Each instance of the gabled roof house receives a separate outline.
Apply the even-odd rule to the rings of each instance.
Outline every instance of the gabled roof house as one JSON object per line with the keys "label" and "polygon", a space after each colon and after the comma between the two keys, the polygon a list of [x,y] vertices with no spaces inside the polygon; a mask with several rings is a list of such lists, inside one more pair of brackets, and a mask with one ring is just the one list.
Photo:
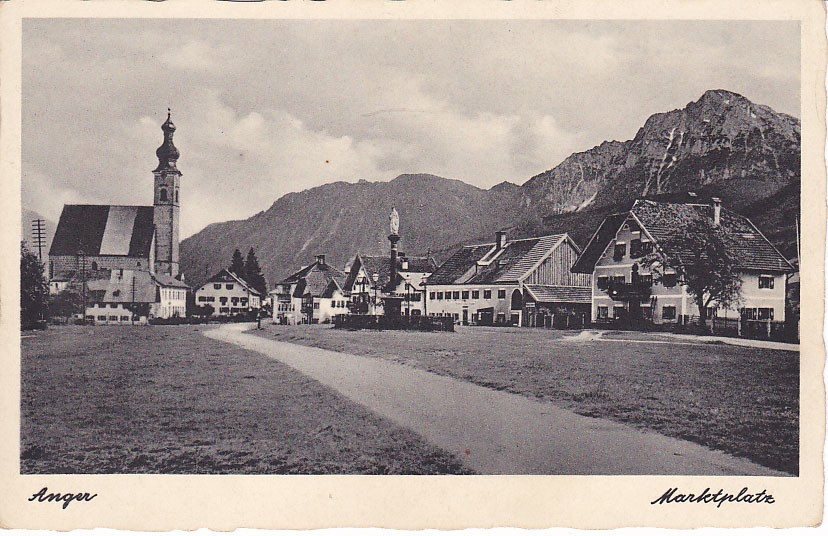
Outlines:
{"label": "gabled roof house", "polygon": [[427,280],[427,307],[429,315],[452,316],[460,323],[489,324],[504,324],[551,327],[555,321],[552,315],[558,315],[558,320],[568,315],[583,315],[590,305],[590,277],[569,271],[581,250],[567,233],[508,241],[505,232],[498,232],[494,243],[464,246],[447,259]]}
{"label": "gabled roof house", "polygon": [[[638,270],[645,285],[651,287],[648,294],[639,296],[631,306],[635,309],[640,307],[644,318],[657,323],[684,322],[699,314],[685,286],[681,284],[678,267],[668,267],[662,281],[653,281],[648,266],[639,266],[640,259],[668,238],[678,229],[699,218],[707,219],[734,238],[732,247],[738,270],[742,275],[741,303],[738,310],[712,307],[707,316],[728,316],[733,319],[741,317],[749,320],[784,321],[785,307],[785,275],[795,269],[749,219],[723,207],[719,198],[712,198],[708,204],[697,200],[683,203],[637,200],[629,211],[613,214],[606,218],[593,235],[572,269],[576,273],[592,274],[592,315],[595,322],[622,318],[630,314],[630,301],[615,299],[609,287],[632,282],[633,270]],[[682,258],[681,252],[673,252],[678,258]]]}

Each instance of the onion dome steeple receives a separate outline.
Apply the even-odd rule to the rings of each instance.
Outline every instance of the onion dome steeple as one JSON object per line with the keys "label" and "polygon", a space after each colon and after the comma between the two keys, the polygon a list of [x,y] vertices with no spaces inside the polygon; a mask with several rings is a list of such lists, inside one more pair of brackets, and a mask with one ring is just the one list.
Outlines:
{"label": "onion dome steeple", "polygon": [[173,136],[176,129],[175,125],[171,122],[171,111],[168,107],[168,116],[166,120],[162,125],[161,128],[164,133],[164,140],[161,146],[155,151],[159,161],[158,167],[153,171],[160,171],[166,169],[175,170],[177,161],[180,155],[178,150],[173,143]]}

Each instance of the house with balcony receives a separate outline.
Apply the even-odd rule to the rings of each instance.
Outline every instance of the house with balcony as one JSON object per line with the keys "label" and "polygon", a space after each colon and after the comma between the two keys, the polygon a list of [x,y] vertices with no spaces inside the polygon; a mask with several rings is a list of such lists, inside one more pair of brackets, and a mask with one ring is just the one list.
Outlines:
{"label": "house with balcony", "polygon": [[383,315],[387,306],[405,316],[416,316],[424,314],[425,301],[424,290],[424,281],[437,267],[435,260],[431,256],[409,257],[401,251],[396,257],[396,270],[391,271],[391,256],[356,254],[346,269],[348,276],[343,288],[349,298],[349,305],[351,314],[364,314]]}
{"label": "house with balcony", "polygon": [[786,275],[795,269],[749,219],[722,207],[720,199],[714,198],[708,203],[698,201],[691,195],[693,201],[681,203],[637,200],[629,211],[609,215],[601,224],[572,268],[573,272],[592,275],[592,320],[599,323],[630,318],[644,319],[655,324],[686,323],[700,315],[697,306],[682,281],[681,266],[663,268],[663,276],[654,280],[650,267],[641,261],[677,229],[697,218],[706,218],[733,238],[734,257],[738,259],[737,269],[741,275],[741,298],[738,307],[722,308],[714,302],[706,313],[709,319],[781,322],[785,321],[786,303]]}
{"label": "house with balcony", "polygon": [[260,292],[250,286],[246,281],[236,274],[224,268],[212,277],[195,291],[196,306],[210,305],[213,309],[212,316],[216,317],[225,316],[225,317],[249,314],[258,311],[261,307],[263,297]]}
{"label": "house with balcony", "polygon": [[326,262],[325,255],[317,255],[315,262],[298,270],[276,284],[275,288],[270,294],[272,302],[274,322],[281,324],[314,324],[331,322],[335,316],[349,313],[347,293],[342,289],[346,279],[346,274]]}
{"label": "house with balcony", "polygon": [[570,272],[580,252],[579,246],[566,234],[560,234],[509,241],[505,232],[497,232],[495,243],[464,246],[450,257],[426,279],[426,311],[429,316],[449,316],[457,323],[483,325],[508,325],[538,327],[561,327],[582,325],[589,320],[591,303],[591,275]]}

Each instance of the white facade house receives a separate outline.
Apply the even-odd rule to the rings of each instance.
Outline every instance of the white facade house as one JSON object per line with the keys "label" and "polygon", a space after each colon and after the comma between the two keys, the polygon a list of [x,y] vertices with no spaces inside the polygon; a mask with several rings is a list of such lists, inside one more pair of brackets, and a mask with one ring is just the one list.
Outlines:
{"label": "white facade house", "polygon": [[186,301],[189,288],[185,283],[168,275],[142,271],[116,269],[111,271],[107,279],[94,279],[86,283],[87,295],[86,320],[97,325],[143,324],[155,318],[161,319],[182,318],[186,317]]}
{"label": "white facade house", "polygon": [[195,291],[196,306],[210,305],[213,309],[212,316],[216,317],[223,316],[232,316],[251,313],[260,309],[262,304],[262,295],[239,276],[225,269],[213,276]]}
{"label": "white facade house", "polygon": [[404,253],[399,253],[396,259],[396,269],[393,273],[394,280],[392,284],[391,256],[356,254],[347,267],[348,276],[343,288],[349,298],[351,313],[358,314],[384,315],[387,303],[391,310],[398,310],[402,316],[416,316],[425,314],[425,280],[437,267],[433,257],[409,257]]}
{"label": "white facade house", "polygon": [[317,255],[315,263],[303,267],[278,283],[270,294],[273,300],[273,317],[275,322],[281,324],[308,324],[329,323],[338,315],[348,313],[348,298],[342,287],[346,278],[345,273],[326,263],[325,255]]}
{"label": "white facade house", "polygon": [[[742,281],[739,304],[728,308],[712,303],[705,315],[710,319],[780,322],[785,321],[786,299],[786,275],[795,269],[748,219],[722,207],[719,200],[714,198],[710,204],[696,202],[684,203],[667,203],[638,199],[630,211],[608,216],[593,236],[572,270],[592,274],[592,320],[599,323],[627,318],[632,307],[639,307],[642,318],[655,324],[686,323],[699,315],[698,307],[681,279],[681,267],[665,267],[663,277],[654,279],[649,268],[640,261],[674,230],[694,218],[707,218],[735,238],[735,255]],[[632,298],[620,291],[633,282],[633,273],[647,291]]]}

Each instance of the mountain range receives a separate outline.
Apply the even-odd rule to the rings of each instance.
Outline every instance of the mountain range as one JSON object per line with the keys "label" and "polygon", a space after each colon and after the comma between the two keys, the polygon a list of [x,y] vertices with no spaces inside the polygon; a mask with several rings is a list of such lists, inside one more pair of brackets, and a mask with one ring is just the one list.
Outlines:
{"label": "mountain range", "polygon": [[583,246],[606,215],[624,209],[638,197],[677,199],[694,190],[701,200],[717,195],[731,208],[751,218],[785,256],[795,256],[795,222],[800,208],[800,120],[726,90],[710,90],[683,108],[650,116],[630,141],[606,141],[586,151],[575,153],[553,168],[530,178],[521,185],[504,182],[486,190],[458,181],[425,174],[405,174],[387,182],[338,182],[283,196],[268,209],[247,219],[213,224],[181,242],[181,267],[189,283],[197,285],[229,263],[233,250],[253,247],[271,286],[324,252],[329,262],[341,268],[355,253],[378,254],[388,252],[388,213],[393,205],[400,214],[401,251],[414,255],[433,254],[438,262],[463,243],[491,241],[495,231],[505,229],[514,238],[566,231]]}

